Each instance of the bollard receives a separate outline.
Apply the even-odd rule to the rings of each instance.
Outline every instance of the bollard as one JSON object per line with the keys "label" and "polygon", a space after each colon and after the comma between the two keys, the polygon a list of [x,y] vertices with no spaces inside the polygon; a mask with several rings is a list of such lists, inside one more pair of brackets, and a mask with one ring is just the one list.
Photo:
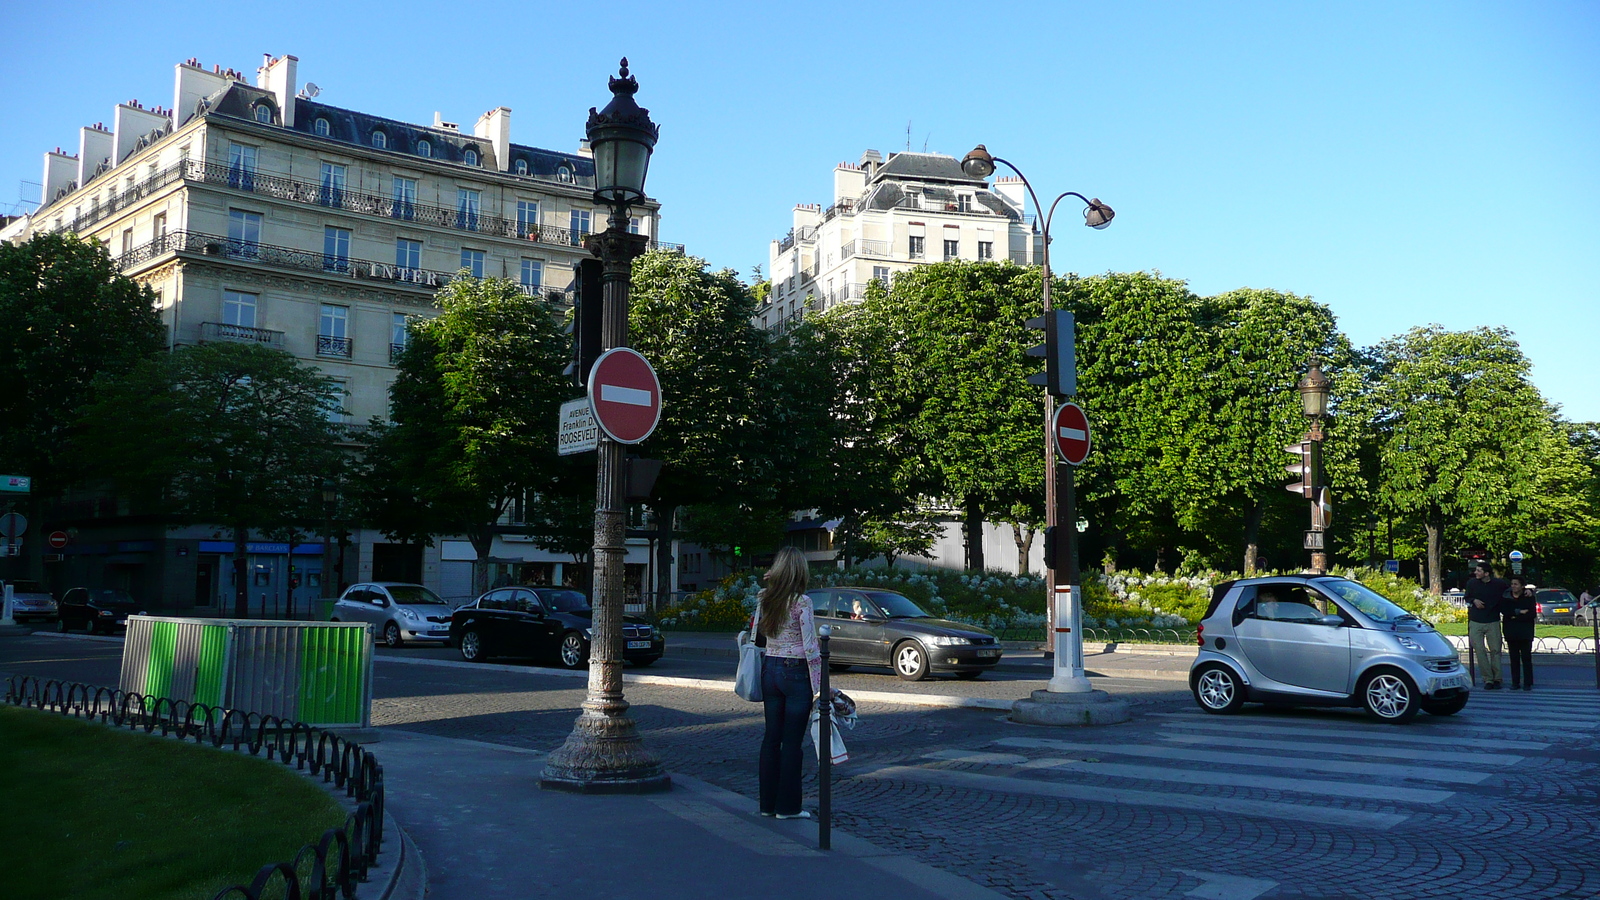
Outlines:
{"label": "bollard", "polygon": [[1589,612],[1594,632],[1594,643],[1596,678],[1596,687],[1600,690],[1600,608],[1595,602],[1591,602]]}
{"label": "bollard", "polygon": [[831,850],[831,769],[832,705],[829,675],[829,645],[831,626],[823,625],[818,629],[819,649],[821,663],[820,688],[818,700],[819,724],[817,739],[818,755],[818,788],[819,850]]}
{"label": "bollard", "polygon": [[1475,663],[1475,648],[1471,638],[1470,627],[1469,623],[1469,680],[1472,685],[1477,685]]}

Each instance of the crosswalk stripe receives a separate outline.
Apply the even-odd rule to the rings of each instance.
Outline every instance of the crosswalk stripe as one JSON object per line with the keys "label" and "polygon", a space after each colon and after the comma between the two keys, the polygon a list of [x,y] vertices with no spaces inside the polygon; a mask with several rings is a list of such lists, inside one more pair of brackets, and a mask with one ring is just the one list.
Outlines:
{"label": "crosswalk stripe", "polygon": [[[1539,737],[1554,740],[1580,740],[1592,738],[1592,729],[1579,725],[1532,720],[1501,721],[1493,710],[1474,709],[1469,703],[1468,709],[1449,717],[1424,717],[1420,720],[1403,726],[1386,725],[1400,733],[1461,733],[1467,736],[1478,734],[1488,737],[1497,737],[1509,732],[1536,733]],[[1275,713],[1268,717],[1246,713],[1225,719],[1199,710],[1154,714],[1184,720],[1215,722],[1313,722],[1330,734],[1358,733],[1362,728],[1375,726],[1374,721],[1357,711],[1325,710],[1310,711],[1304,716],[1289,719]]]}
{"label": "crosswalk stripe", "polygon": [[1326,806],[1288,804],[1276,802],[1186,794],[1171,794],[1033,779],[1016,778],[963,771],[912,766],[891,766],[880,769],[858,772],[855,778],[900,779],[992,792],[1014,794],[1020,793],[1086,802],[1135,805],[1203,812],[1213,812],[1293,821],[1299,823],[1386,830],[1407,820],[1408,814],[1373,812]]}
{"label": "crosswalk stripe", "polygon": [[1600,716],[1578,716],[1565,714],[1518,711],[1510,711],[1481,707],[1476,710],[1464,710],[1468,717],[1465,721],[1478,721],[1486,719],[1513,724],[1521,723],[1542,725],[1547,724],[1571,729],[1588,730],[1600,725]]}
{"label": "crosswalk stripe", "polygon": [[[1255,749],[1296,751],[1315,755],[1318,764],[1323,762],[1321,754],[1389,758],[1414,759],[1418,751],[1412,748],[1385,747],[1368,745],[1334,744],[1324,741],[1309,742],[1301,741],[1284,741],[1241,738],[1228,740],[1229,747]],[[1466,753],[1446,751],[1428,751],[1429,759],[1438,762],[1451,762],[1465,765],[1508,766],[1522,762],[1524,757],[1505,754],[1483,753]],[[1216,739],[1206,736],[1162,734],[1163,740],[1187,744],[1214,743]]]}
{"label": "crosswalk stripe", "polygon": [[1216,732],[1315,737],[1330,740],[1341,738],[1370,739],[1395,743],[1477,748],[1481,749],[1537,751],[1547,749],[1551,744],[1542,742],[1451,736],[1437,736],[1406,733],[1398,729],[1376,730],[1342,729],[1332,733],[1327,728],[1247,721],[1219,721],[1214,717],[1191,718],[1163,723],[1163,727],[1182,728]]}
{"label": "crosswalk stripe", "polygon": [[1068,759],[1042,758],[1024,763],[1020,768],[1062,770],[1122,778],[1271,790],[1354,799],[1436,804],[1455,796],[1453,791],[1380,785],[1367,782],[1352,782],[1267,775],[1238,771],[1177,769],[1161,766],[1095,762]]}
{"label": "crosswalk stripe", "polygon": [[[1180,762],[1234,765],[1255,769],[1289,769],[1300,773],[1357,775],[1371,778],[1384,777],[1459,784],[1478,784],[1488,779],[1491,773],[1451,767],[1411,765],[1300,757],[1288,758],[1260,754],[1198,749],[1186,746],[1079,743],[1049,739],[1003,738],[992,743],[1000,746],[1058,750],[1088,753],[1098,756],[1112,755],[1171,760]],[[1302,754],[1328,752],[1323,744],[1294,744],[1294,749]]]}

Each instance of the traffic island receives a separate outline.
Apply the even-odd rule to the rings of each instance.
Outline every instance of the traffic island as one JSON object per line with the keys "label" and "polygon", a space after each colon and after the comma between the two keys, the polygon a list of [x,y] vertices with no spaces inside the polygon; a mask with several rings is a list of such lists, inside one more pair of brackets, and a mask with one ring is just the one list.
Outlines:
{"label": "traffic island", "polygon": [[1097,689],[1085,692],[1054,692],[1047,690],[1035,690],[1028,699],[1016,700],[1011,707],[1010,720],[1022,724],[1054,726],[1087,726],[1116,724],[1130,721],[1130,708],[1127,701],[1113,697],[1105,691]]}

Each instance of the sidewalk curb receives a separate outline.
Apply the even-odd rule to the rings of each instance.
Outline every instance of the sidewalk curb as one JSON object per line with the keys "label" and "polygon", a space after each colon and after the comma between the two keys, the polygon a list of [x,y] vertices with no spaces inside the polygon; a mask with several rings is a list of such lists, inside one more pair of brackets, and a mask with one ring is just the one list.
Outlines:
{"label": "sidewalk curb", "polygon": [[386,810],[383,815],[383,826],[386,837],[380,850],[379,865],[368,871],[368,879],[357,886],[356,895],[359,900],[423,900],[426,893],[426,868],[419,851],[406,833]]}
{"label": "sidewalk curb", "polygon": [[33,637],[44,637],[56,639],[101,643],[124,644],[124,639],[106,635],[79,634],[48,631],[39,631],[31,633]]}

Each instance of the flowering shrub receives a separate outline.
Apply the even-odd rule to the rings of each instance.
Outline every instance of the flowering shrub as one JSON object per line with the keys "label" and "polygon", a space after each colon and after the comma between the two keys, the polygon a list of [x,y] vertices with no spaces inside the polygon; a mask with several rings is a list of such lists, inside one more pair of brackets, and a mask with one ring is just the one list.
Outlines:
{"label": "flowering shrub", "polygon": [[1458,622],[1466,621],[1466,609],[1444,601],[1423,589],[1417,581],[1371,568],[1345,570],[1335,574],[1358,581],[1413,614],[1431,623]]}

